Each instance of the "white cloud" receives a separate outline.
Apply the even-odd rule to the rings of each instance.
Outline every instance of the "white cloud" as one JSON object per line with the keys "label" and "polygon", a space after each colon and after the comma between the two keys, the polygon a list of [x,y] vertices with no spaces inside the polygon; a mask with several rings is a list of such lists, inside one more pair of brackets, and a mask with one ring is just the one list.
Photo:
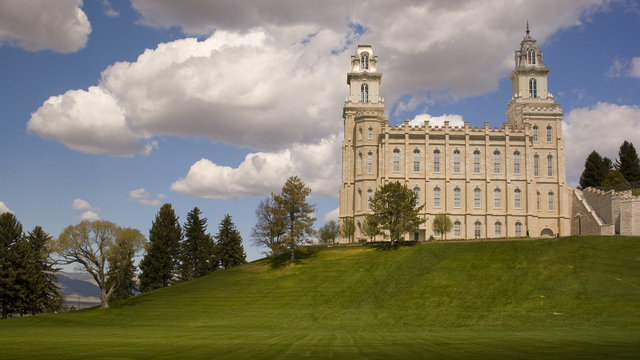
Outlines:
{"label": "white cloud", "polygon": [[324,222],[326,223],[332,220],[336,221],[336,223],[339,219],[339,208],[335,208],[337,209],[332,210],[325,214],[325,215],[323,218]]}
{"label": "white cloud", "polygon": [[113,8],[109,0],[103,0],[102,4],[103,4],[103,13],[110,17],[117,17],[121,14],[119,12],[114,9]]}
{"label": "white cloud", "polygon": [[606,74],[607,76],[615,78],[626,77],[633,77],[640,78],[640,57],[635,57],[631,59],[625,58],[618,58],[613,61],[613,63],[607,71]]}
{"label": "white cloud", "polygon": [[71,207],[71,209],[76,210],[94,210],[94,208],[85,200],[78,198],[77,198],[73,200]]}
{"label": "white cloud", "polygon": [[584,163],[589,153],[595,150],[602,156],[606,156],[614,160],[617,156],[620,145],[626,140],[636,143],[640,137],[640,105],[619,105],[607,103],[599,103],[592,107],[574,109],[566,115],[563,124],[563,134],[565,141],[565,148],[567,180],[575,185],[584,168]]}
{"label": "white cloud", "polygon": [[94,221],[100,219],[98,214],[94,211],[92,210],[88,210],[80,215],[79,218],[82,220]]}
{"label": "white cloud", "polygon": [[0,201],[0,214],[7,213],[5,212],[12,213],[13,215],[13,211],[12,211],[8,208],[4,202]]}
{"label": "white cloud", "polygon": [[218,165],[207,159],[202,159],[192,165],[187,175],[183,178],[178,180],[171,185],[171,190],[200,197],[225,199],[231,197],[247,195],[262,196],[279,191],[289,176],[298,175],[312,190],[312,195],[334,197],[338,196],[341,166],[340,141],[336,134],[315,144],[296,144],[284,150],[269,153],[261,152],[248,154],[243,162],[236,168]]}
{"label": "white cloud", "polygon": [[152,199],[150,194],[143,188],[138,188],[140,189],[133,190],[129,192],[129,198],[131,201],[139,203],[144,205],[157,206],[161,205],[161,200],[167,197],[163,194],[157,194],[156,199]]}
{"label": "white cloud", "polygon": [[630,72],[630,76],[638,78],[640,78],[640,57],[634,57],[631,61]]}
{"label": "white cloud", "polygon": [[462,116],[457,114],[445,114],[441,116],[432,116],[428,114],[419,114],[414,117],[414,119],[410,120],[409,123],[410,126],[423,126],[424,122],[428,121],[430,127],[443,127],[445,121],[448,121],[450,127],[464,127],[464,122]]}
{"label": "white cloud", "polygon": [[17,46],[32,51],[47,49],[63,53],[75,52],[84,47],[91,32],[91,25],[86,15],[81,8],[83,0],[60,0],[52,1],[30,0],[2,0],[0,4],[0,45],[7,44]]}
{"label": "white cloud", "polygon": [[78,217],[82,220],[88,220],[90,221],[99,220],[98,209],[90,205],[90,203],[83,199],[77,198],[72,201],[71,209],[74,210],[83,211],[83,213]]}

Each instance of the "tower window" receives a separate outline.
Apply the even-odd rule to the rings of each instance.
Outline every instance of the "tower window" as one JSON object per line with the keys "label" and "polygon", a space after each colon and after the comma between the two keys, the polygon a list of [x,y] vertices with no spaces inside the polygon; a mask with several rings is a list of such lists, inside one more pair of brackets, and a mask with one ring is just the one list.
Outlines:
{"label": "tower window", "polygon": [[534,50],[528,50],[527,55],[527,60],[528,64],[536,64],[536,51]]}
{"label": "tower window", "polygon": [[536,207],[539,212],[541,209],[541,195],[539,191],[536,194]]}
{"label": "tower window", "polygon": [[368,129],[368,139],[373,139],[373,129],[374,128],[370,127]]}
{"label": "tower window", "polygon": [[413,171],[416,172],[420,172],[420,150],[418,149],[414,149],[413,154]]}
{"label": "tower window", "polygon": [[399,172],[400,170],[400,150],[396,148],[396,149],[393,150],[393,171],[395,172]]}
{"label": "tower window", "polygon": [[539,157],[536,153],[533,158],[534,176],[539,176]]}
{"label": "tower window", "polygon": [[539,126],[535,125],[533,127],[533,141],[536,142],[538,141],[538,127]]}
{"label": "tower window", "polygon": [[532,78],[529,81],[529,94],[530,98],[537,98],[537,83],[536,79]]}
{"label": "tower window", "polygon": [[457,187],[456,187],[453,192],[454,195],[453,200],[453,207],[456,208],[460,208],[461,206],[461,189]]}
{"label": "tower window", "polygon": [[497,221],[495,224],[495,228],[494,232],[496,237],[501,237],[502,235],[502,226],[501,222]]}
{"label": "tower window", "polygon": [[519,151],[515,151],[513,155],[514,169],[514,174],[519,174],[520,172],[520,153]]}
{"label": "tower window", "polygon": [[501,207],[501,190],[498,188],[497,187],[494,191],[494,208],[496,209],[500,209]]}
{"label": "tower window", "polygon": [[373,194],[371,189],[368,189],[367,192],[367,209],[370,210],[371,210],[371,201]]}
{"label": "tower window", "polygon": [[456,149],[456,150],[453,151],[453,172],[456,173],[460,173],[460,151]]}
{"label": "tower window", "polygon": [[548,155],[547,158],[547,175],[550,177],[554,176],[553,175],[553,157],[552,155]]}
{"label": "tower window", "polygon": [[369,102],[368,95],[368,84],[365,83],[361,85],[361,102],[363,103],[367,103]]}
{"label": "tower window", "polygon": [[368,174],[372,174],[373,172],[373,154],[372,152],[368,152],[367,157],[367,172]]}
{"label": "tower window", "polygon": [[552,142],[552,128],[551,126],[547,126],[546,131],[546,141],[548,142]]}
{"label": "tower window", "polygon": [[361,55],[361,69],[364,70],[368,70],[369,68],[369,54],[365,52],[364,51]]}
{"label": "tower window", "polygon": [[434,164],[434,168],[433,171],[437,173],[440,172],[440,151],[436,149],[435,151],[434,149],[434,156],[433,160]]}
{"label": "tower window", "polygon": [[480,173],[480,152],[479,150],[475,150],[473,153],[473,172],[477,174]]}
{"label": "tower window", "polygon": [[434,189],[434,193],[433,202],[435,208],[439,208],[440,206],[440,189],[439,187],[435,187]]}
{"label": "tower window", "polygon": [[493,154],[494,172],[496,174],[500,173],[501,164],[500,153],[497,149]]}
{"label": "tower window", "polygon": [[475,188],[474,191],[474,208],[480,208],[481,206],[481,189],[479,188]]}
{"label": "tower window", "polygon": [[555,205],[554,197],[554,193],[553,192],[549,192],[548,195],[548,205],[549,211],[554,211]]}
{"label": "tower window", "polygon": [[517,209],[521,209],[521,190],[519,189],[515,189],[514,192],[514,208]]}

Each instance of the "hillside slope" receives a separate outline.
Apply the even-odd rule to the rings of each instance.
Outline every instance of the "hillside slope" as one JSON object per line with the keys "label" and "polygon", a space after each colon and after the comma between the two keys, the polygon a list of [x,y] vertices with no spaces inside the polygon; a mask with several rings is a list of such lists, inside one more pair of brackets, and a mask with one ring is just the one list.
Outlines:
{"label": "hillside slope", "polygon": [[[438,358],[632,358],[640,356],[640,238],[596,238],[584,237],[552,240],[472,243],[423,244],[398,248],[342,247],[311,249],[294,265],[274,269],[264,260],[136,297],[105,310],[98,309],[0,322],[0,344],[10,357],[46,357],[53,353],[65,358],[208,358],[212,357],[257,358],[359,358],[407,358],[428,356]],[[37,338],[38,348],[30,345]]]}

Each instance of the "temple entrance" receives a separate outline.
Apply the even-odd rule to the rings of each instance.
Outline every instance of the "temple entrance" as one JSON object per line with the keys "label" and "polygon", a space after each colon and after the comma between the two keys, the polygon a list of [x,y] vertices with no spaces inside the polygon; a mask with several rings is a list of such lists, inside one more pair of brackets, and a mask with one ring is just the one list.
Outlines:
{"label": "temple entrance", "polygon": [[554,237],[554,234],[552,230],[548,228],[544,228],[546,229],[543,229],[540,235],[541,237],[545,237],[550,238]]}

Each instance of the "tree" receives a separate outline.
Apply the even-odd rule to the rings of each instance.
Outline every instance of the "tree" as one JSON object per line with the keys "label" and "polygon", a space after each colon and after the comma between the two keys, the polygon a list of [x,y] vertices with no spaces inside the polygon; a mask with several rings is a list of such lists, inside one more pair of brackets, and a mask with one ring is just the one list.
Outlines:
{"label": "tree", "polygon": [[282,237],[286,231],[284,213],[278,208],[278,204],[275,202],[273,193],[271,196],[261,201],[256,210],[256,215],[257,221],[255,225],[252,229],[252,234],[253,244],[259,247],[268,247],[272,255],[276,254],[282,243]]}
{"label": "tree", "polygon": [[200,218],[201,212],[196,206],[192,211],[187,214],[187,219],[184,228],[184,239],[181,245],[181,280],[187,281],[207,274],[215,270],[217,263],[215,251],[215,245],[210,235],[206,234],[207,222],[207,218]]}
{"label": "tree", "polygon": [[618,158],[615,163],[615,167],[624,177],[629,183],[633,182],[640,181],[640,160],[633,144],[625,140],[619,149]]}
{"label": "tree", "polygon": [[242,243],[242,239],[240,234],[233,223],[230,215],[226,214],[219,226],[219,231],[216,236],[217,242],[217,249],[219,265],[221,268],[226,269],[244,264],[246,261],[246,257]]}
{"label": "tree", "polygon": [[118,285],[115,281],[108,284],[107,275],[111,267],[108,260],[114,256],[123,242],[131,242],[132,248],[136,251],[143,248],[145,242],[144,237],[138,230],[130,229],[124,230],[112,222],[100,220],[92,221],[85,220],[77,225],[66,227],[54,244],[55,252],[63,259],[66,264],[79,263],[93,278],[101,291],[101,308],[109,308],[109,299]]}
{"label": "tree", "polygon": [[424,206],[417,206],[417,196],[414,192],[398,182],[391,182],[384,185],[375,192],[370,202],[371,209],[373,212],[373,219],[379,224],[381,228],[388,231],[392,246],[403,240],[403,235],[408,232],[413,232],[417,231],[420,224],[424,222],[418,215]]}
{"label": "tree", "polygon": [[178,272],[180,243],[182,236],[182,231],[176,215],[170,204],[167,203],[162,206],[156,216],[149,233],[149,242],[147,252],[140,264],[141,273],[140,278],[140,283],[141,291],[148,291],[162,287],[166,287],[174,283]]}
{"label": "tree", "polygon": [[630,185],[623,175],[619,170],[610,170],[607,176],[604,180],[602,184],[603,187],[613,187],[618,190],[623,190],[630,189]]}
{"label": "tree", "polygon": [[355,225],[354,221],[352,217],[347,217],[342,220],[342,224],[339,227],[339,231],[341,236],[348,239],[349,243],[353,243],[353,238],[355,234]]}
{"label": "tree", "polygon": [[368,237],[369,237],[371,242],[375,241],[375,237],[382,234],[382,232],[374,216],[370,214],[366,214],[368,215],[365,215],[365,220],[362,227],[363,234]]}
{"label": "tree", "polygon": [[319,239],[322,244],[333,244],[336,238],[339,234],[339,226],[335,220],[331,220],[326,223],[319,229],[318,233]]}
{"label": "tree", "polygon": [[595,150],[586,158],[584,168],[579,181],[580,188],[584,189],[591,187],[598,187],[602,186],[602,183],[606,177],[610,169],[611,164],[611,160],[607,158],[602,158]]}
{"label": "tree", "polygon": [[128,228],[121,230],[116,238],[115,244],[108,258],[109,268],[107,276],[107,288],[115,287],[109,301],[118,301],[126,299],[134,295],[138,289],[135,279],[136,267],[134,263],[134,258],[141,249],[143,249],[146,241],[144,237],[138,230]]}
{"label": "tree", "polygon": [[55,275],[58,269],[54,267],[55,261],[51,258],[52,250],[50,246],[53,242],[53,238],[43,230],[40,226],[36,226],[28,235],[24,237],[25,251],[28,255],[27,259],[26,268],[28,275],[28,286],[26,306],[25,311],[33,315],[43,312],[51,312],[57,310],[60,306],[62,299],[57,283],[58,281]]}
{"label": "tree", "polygon": [[6,319],[8,315],[14,312],[19,290],[16,284],[17,270],[15,266],[16,258],[14,250],[16,245],[20,240],[22,236],[22,226],[13,214],[6,212],[0,215],[0,313],[2,319]]}
{"label": "tree", "polygon": [[291,257],[291,262],[295,262],[295,257],[294,253],[297,246],[309,241],[309,237],[314,235],[313,225],[315,221],[314,213],[315,209],[315,205],[311,205],[306,202],[307,197],[311,194],[311,189],[304,184],[300,178],[296,176],[291,176],[285,183],[280,194],[274,195],[274,201],[277,206],[276,209],[283,217],[285,232],[282,237],[282,243],[289,249]]}
{"label": "tree", "polygon": [[446,235],[452,228],[452,222],[448,215],[443,213],[435,216],[432,226],[434,232],[439,232],[441,235],[441,240],[444,235],[444,239],[446,239]]}

